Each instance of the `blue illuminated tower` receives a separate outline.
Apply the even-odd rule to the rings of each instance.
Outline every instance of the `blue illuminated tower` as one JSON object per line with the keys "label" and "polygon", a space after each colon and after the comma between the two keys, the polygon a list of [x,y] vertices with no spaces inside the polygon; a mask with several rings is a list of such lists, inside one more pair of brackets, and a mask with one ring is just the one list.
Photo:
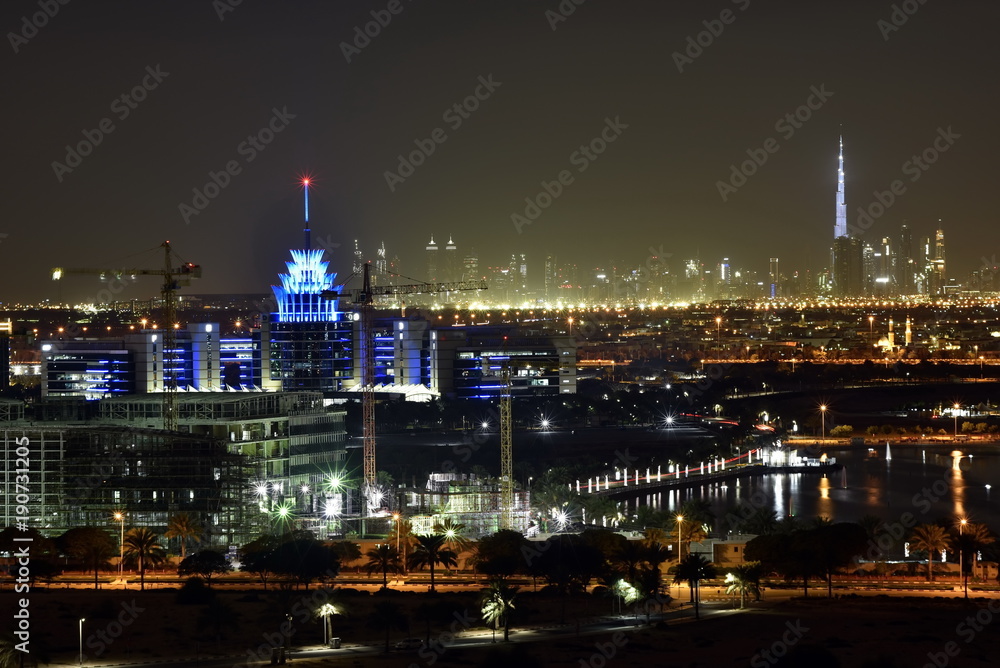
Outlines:
{"label": "blue illuminated tower", "polygon": [[310,179],[303,179],[304,197],[304,249],[290,251],[292,261],[286,262],[287,272],[279,274],[281,285],[272,286],[277,311],[269,314],[265,321],[262,334],[268,346],[269,381],[280,384],[283,390],[337,391],[353,377],[353,322],[338,310],[339,300],[322,298],[322,292],[336,290],[335,273],[329,271],[329,262],[324,259],[325,250],[311,248],[308,200]]}
{"label": "blue illuminated tower", "polygon": [[838,185],[836,197],[836,217],[834,237],[835,238],[848,236],[847,223],[847,217],[845,195],[845,180],[843,146],[843,139],[841,135],[840,140],[838,175]]}
{"label": "blue illuminated tower", "polygon": [[308,177],[302,179],[302,184],[304,192],[304,249],[311,249],[311,232],[309,220],[309,194],[310,180]]}

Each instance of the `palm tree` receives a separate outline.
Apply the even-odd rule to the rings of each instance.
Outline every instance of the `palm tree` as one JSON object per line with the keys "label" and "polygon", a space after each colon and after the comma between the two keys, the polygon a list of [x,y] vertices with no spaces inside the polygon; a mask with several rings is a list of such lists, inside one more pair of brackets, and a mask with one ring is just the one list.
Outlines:
{"label": "palm tree", "polygon": [[174,515],[169,519],[166,532],[164,534],[166,538],[171,539],[178,538],[180,542],[181,554],[182,561],[186,556],[186,542],[190,539],[197,543],[201,542],[202,537],[204,532],[202,527],[193,516],[188,513],[179,513]]}
{"label": "palm tree", "polygon": [[986,546],[996,542],[996,538],[985,524],[977,523],[968,523],[963,530],[962,535],[966,537],[971,547],[972,565],[971,571],[975,577],[978,553],[981,549]]}
{"label": "palm tree", "polygon": [[917,550],[923,550],[927,552],[927,560],[928,580],[933,582],[933,575],[932,568],[934,555],[950,546],[951,541],[946,530],[942,526],[931,524],[921,524],[914,528],[911,535],[911,547]]}
{"label": "palm tree", "polygon": [[737,566],[729,570],[726,577],[727,587],[726,594],[733,594],[738,592],[740,596],[740,609],[745,608],[745,595],[751,595],[756,600],[760,600],[760,587],[761,567],[759,562],[749,562]]}
{"label": "palm tree", "polygon": [[49,657],[45,651],[39,647],[39,642],[24,643],[26,651],[17,648],[19,641],[11,632],[5,631],[0,634],[0,668],[30,665],[34,666],[50,664]]}
{"label": "palm tree", "polygon": [[385,630],[385,652],[389,653],[389,642],[390,632],[393,628],[401,630],[407,627],[407,620],[397,604],[387,600],[381,600],[375,604],[372,612],[369,617],[369,625],[374,628]]}
{"label": "palm tree", "polygon": [[140,578],[140,588],[144,591],[144,575],[147,562],[155,563],[162,560],[164,556],[164,548],[158,543],[159,535],[147,528],[133,528],[126,533],[124,547],[125,554],[137,559]]}
{"label": "palm tree", "polygon": [[77,527],[68,530],[59,540],[64,545],[66,553],[79,560],[86,566],[93,569],[94,575],[94,589],[98,588],[99,569],[108,567],[110,558],[118,554],[115,543],[108,533],[102,529],[94,527]]}
{"label": "palm tree", "polygon": [[706,558],[699,554],[689,554],[679,563],[675,575],[674,582],[678,583],[686,581],[689,585],[695,608],[695,617],[699,620],[699,600],[698,589],[700,581],[714,577],[716,572],[714,567]]}
{"label": "palm tree", "polygon": [[509,641],[509,623],[510,613],[515,607],[514,602],[518,588],[507,584],[503,579],[495,579],[490,581],[488,588],[484,592],[481,601],[481,610],[484,621],[493,625],[494,629],[498,626],[502,626],[504,633],[503,638],[505,642]]}
{"label": "palm tree", "polygon": [[374,549],[366,551],[365,555],[368,559],[365,568],[369,575],[379,570],[383,575],[383,589],[387,589],[387,572],[400,573],[401,567],[399,555],[394,546],[386,543],[377,545]]}
{"label": "palm tree", "polygon": [[419,535],[414,537],[416,541],[415,549],[409,556],[407,561],[410,568],[422,569],[425,565],[429,567],[431,580],[430,591],[435,592],[434,572],[437,564],[447,567],[457,566],[457,554],[445,546],[446,539],[444,535]]}

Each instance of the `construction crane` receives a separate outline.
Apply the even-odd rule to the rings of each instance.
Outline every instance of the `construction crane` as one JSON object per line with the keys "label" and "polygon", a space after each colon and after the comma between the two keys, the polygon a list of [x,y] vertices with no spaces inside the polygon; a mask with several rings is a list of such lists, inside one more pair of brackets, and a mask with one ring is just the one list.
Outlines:
{"label": "construction crane", "polygon": [[154,275],[162,277],[163,281],[161,289],[163,312],[162,370],[163,380],[163,428],[167,431],[176,431],[177,424],[175,411],[176,381],[174,362],[176,355],[176,292],[180,287],[188,285],[192,279],[201,277],[201,266],[188,262],[176,263],[169,241],[164,241],[160,247],[164,249],[164,267],[155,269],[145,268],[124,268],[106,269],[84,268],[53,268],[52,273],[52,280],[60,280],[64,274],[97,274],[103,280],[110,275],[120,280],[124,276]]}
{"label": "construction crane", "polygon": [[507,350],[507,337],[504,336],[503,355],[504,359],[501,374],[501,392],[499,406],[501,462],[500,491],[500,529],[513,530],[514,493],[512,463],[512,411],[511,400],[512,390],[510,360]]}
{"label": "construction crane", "polygon": [[411,294],[479,290],[487,290],[486,281],[470,281],[427,283],[405,285],[373,286],[370,273],[371,263],[367,261],[363,266],[363,288],[339,291],[335,290],[324,291],[321,296],[327,299],[347,297],[360,313],[361,331],[360,335],[363,423],[363,459],[364,493],[367,501],[366,513],[370,514],[376,501],[375,410],[374,313],[375,297],[396,297]]}

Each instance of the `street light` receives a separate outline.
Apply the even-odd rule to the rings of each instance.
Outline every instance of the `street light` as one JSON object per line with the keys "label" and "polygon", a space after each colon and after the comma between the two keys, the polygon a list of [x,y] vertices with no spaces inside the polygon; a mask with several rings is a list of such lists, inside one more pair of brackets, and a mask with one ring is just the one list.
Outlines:
{"label": "street light", "polygon": [[123,569],[124,549],[124,513],[120,512],[114,512],[114,519],[120,522],[121,527],[120,542],[119,578],[122,582],[124,587]]}
{"label": "street light", "polygon": [[869,347],[873,347],[874,345],[873,324],[875,319],[874,316],[869,316],[870,333],[869,342]]}
{"label": "street light", "polygon": [[682,524],[684,519],[683,515],[678,515],[676,519],[678,527],[678,565],[681,559],[682,545]]}
{"label": "street light", "polygon": [[720,360],[721,358],[721,324],[722,320],[721,316],[716,316],[717,332],[717,340],[718,354]]}
{"label": "street light", "polygon": [[956,402],[953,406],[954,428],[954,433],[956,440],[958,436],[958,426],[957,422],[958,416],[958,412],[960,408],[960,404]]}
{"label": "street light", "polygon": [[85,621],[85,618],[79,618],[79,665],[82,666],[83,662],[83,625]]}
{"label": "street light", "polygon": [[822,429],[821,433],[823,442],[825,440],[825,413],[827,409],[827,405],[821,405],[820,407],[821,415]]}
{"label": "street light", "polygon": [[966,518],[962,518],[959,523],[960,531],[960,543],[959,547],[960,561],[960,575],[962,579],[964,592],[964,597],[968,599],[967,581],[964,570],[964,547],[961,543],[961,538],[963,535],[964,526],[968,523]]}
{"label": "street light", "polygon": [[336,613],[336,609],[333,605],[326,603],[318,609],[318,614],[324,621],[324,646],[329,646],[330,642],[332,639],[332,630],[330,627],[330,616]]}

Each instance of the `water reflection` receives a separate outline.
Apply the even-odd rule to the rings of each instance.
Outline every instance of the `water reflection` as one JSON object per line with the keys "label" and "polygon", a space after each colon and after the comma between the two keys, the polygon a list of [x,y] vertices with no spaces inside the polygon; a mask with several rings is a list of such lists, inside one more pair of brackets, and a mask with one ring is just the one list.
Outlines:
{"label": "water reflection", "polygon": [[933,522],[946,517],[964,516],[985,518],[997,516],[996,510],[991,507],[987,485],[1000,483],[1000,451],[977,453],[974,458],[975,466],[970,468],[970,457],[962,456],[957,471],[948,450],[928,456],[923,448],[897,446],[893,451],[891,476],[884,457],[868,457],[867,452],[835,451],[830,452],[846,468],[837,474],[840,483],[835,489],[831,478],[816,474],[787,474],[742,478],[725,484],[713,483],[682,490],[673,489],[638,501],[673,513],[689,499],[703,499],[709,502],[717,519],[717,526],[725,527],[723,520],[727,513],[741,504],[749,504],[752,508],[773,510],[779,519],[790,514],[800,518],[827,517],[834,521],[856,521],[868,514],[896,522],[904,512],[911,512],[918,522]]}

